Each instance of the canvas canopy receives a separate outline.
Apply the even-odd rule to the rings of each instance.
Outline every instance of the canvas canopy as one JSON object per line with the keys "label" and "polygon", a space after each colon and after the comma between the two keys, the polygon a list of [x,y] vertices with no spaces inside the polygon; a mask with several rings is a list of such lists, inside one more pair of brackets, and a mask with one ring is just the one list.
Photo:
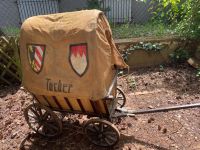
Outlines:
{"label": "canvas canopy", "polygon": [[53,95],[80,98],[87,98],[91,100],[98,100],[104,98],[107,93],[115,72],[115,66],[119,68],[126,68],[128,67],[124,62],[115,45],[111,35],[111,30],[107,21],[103,13],[97,10],[85,10],[83,11],[36,16],[27,19],[23,24],[21,28],[20,41],[20,53],[23,77],[22,81],[25,88],[34,94],[51,96]]}

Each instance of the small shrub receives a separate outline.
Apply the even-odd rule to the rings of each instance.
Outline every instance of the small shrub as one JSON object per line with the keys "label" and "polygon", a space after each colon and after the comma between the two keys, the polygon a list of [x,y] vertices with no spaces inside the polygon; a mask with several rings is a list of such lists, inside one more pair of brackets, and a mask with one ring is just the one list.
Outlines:
{"label": "small shrub", "polygon": [[111,22],[112,33],[113,31],[113,37],[118,39],[123,38],[143,37],[158,37],[169,36],[174,35],[174,30],[173,28],[161,23],[157,22],[150,22],[143,24],[137,24],[126,22],[128,23],[123,24],[119,24],[113,25]]}
{"label": "small shrub", "polygon": [[7,27],[3,27],[2,29],[2,33],[3,31],[4,35],[11,36],[19,36],[20,30],[18,27],[13,27],[9,26]]}
{"label": "small shrub", "polygon": [[153,43],[149,42],[145,43],[143,42],[139,42],[138,44],[130,46],[130,48],[127,48],[129,49],[123,51],[122,54],[123,59],[127,62],[128,58],[128,57],[131,53],[131,51],[138,50],[144,50],[148,52],[160,52],[160,50],[161,50],[165,47],[160,43]]}
{"label": "small shrub", "polygon": [[189,60],[189,54],[187,50],[183,49],[180,48],[180,49],[175,50],[171,55],[170,53],[170,58],[172,61],[173,62],[178,63],[182,63],[186,61],[188,58]]}
{"label": "small shrub", "polygon": [[130,75],[127,79],[127,83],[129,87],[129,89],[133,91],[134,90],[136,89],[136,83],[135,79],[131,76]]}
{"label": "small shrub", "polygon": [[105,12],[110,11],[110,8],[109,7],[105,8],[102,8],[102,0],[87,0],[87,9],[96,9],[101,10]]}
{"label": "small shrub", "polygon": [[163,45],[160,43],[153,43],[149,42],[145,43],[141,42],[137,44],[138,45],[133,46],[133,50],[141,49],[149,52],[151,51],[158,52],[163,48]]}

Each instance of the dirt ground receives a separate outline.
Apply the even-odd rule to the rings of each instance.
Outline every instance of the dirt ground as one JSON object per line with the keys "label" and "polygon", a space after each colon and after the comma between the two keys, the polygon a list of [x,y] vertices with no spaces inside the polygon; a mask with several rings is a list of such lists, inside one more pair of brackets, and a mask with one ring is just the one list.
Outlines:
{"label": "dirt ground", "polygon": [[[200,150],[200,108],[194,108],[192,109],[182,110],[169,112],[138,115],[134,117],[121,118],[121,123],[116,125],[121,133],[121,137],[118,144],[109,150],[193,150]],[[78,115],[72,116],[69,120],[64,122],[64,130],[61,136],[53,139],[47,139],[36,134],[28,128],[28,127],[23,116],[23,109],[30,103],[31,97],[29,94],[19,87],[0,87],[0,150],[7,150],[23,149],[28,150],[106,150],[106,148],[102,148],[92,145],[82,133],[81,118],[83,116]],[[200,102],[200,79],[196,77],[195,70],[186,64],[183,65],[175,66],[154,67],[135,69],[128,76],[120,77],[117,84],[122,87],[126,93],[127,101],[126,107],[137,109],[150,109],[159,107]]]}

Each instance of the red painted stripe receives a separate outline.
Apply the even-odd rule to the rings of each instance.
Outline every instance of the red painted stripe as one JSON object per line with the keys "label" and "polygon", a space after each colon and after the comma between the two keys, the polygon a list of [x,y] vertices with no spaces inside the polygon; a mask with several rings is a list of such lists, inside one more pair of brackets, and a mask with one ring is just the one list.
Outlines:
{"label": "red painted stripe", "polygon": [[36,49],[35,52],[38,57],[40,60],[41,61],[42,61],[42,57],[38,49]]}
{"label": "red painted stripe", "polygon": [[41,66],[40,65],[37,61],[38,60],[34,59],[35,65],[40,69]]}

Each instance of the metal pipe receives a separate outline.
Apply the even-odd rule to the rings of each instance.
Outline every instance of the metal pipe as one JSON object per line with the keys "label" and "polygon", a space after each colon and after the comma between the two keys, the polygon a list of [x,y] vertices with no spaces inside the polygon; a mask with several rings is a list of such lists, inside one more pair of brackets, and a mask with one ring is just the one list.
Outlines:
{"label": "metal pipe", "polygon": [[158,108],[152,109],[148,109],[144,110],[146,109],[138,110],[129,110],[121,108],[118,108],[115,110],[128,114],[126,115],[131,114],[146,114],[160,112],[165,112],[177,110],[186,109],[191,108],[200,107],[200,103],[194,103],[196,104],[191,104],[181,105],[173,106]]}

